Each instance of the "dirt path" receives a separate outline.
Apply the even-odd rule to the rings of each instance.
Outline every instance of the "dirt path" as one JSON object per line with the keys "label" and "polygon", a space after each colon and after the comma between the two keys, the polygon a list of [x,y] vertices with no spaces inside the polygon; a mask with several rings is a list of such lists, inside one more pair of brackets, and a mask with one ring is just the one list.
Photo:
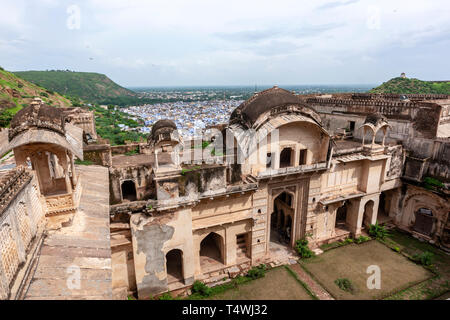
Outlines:
{"label": "dirt path", "polygon": [[311,276],[304,271],[299,264],[294,264],[289,266],[292,270],[296,272],[300,280],[307,284],[311,290],[319,299],[320,300],[336,300],[326,291],[315,281],[311,278]]}

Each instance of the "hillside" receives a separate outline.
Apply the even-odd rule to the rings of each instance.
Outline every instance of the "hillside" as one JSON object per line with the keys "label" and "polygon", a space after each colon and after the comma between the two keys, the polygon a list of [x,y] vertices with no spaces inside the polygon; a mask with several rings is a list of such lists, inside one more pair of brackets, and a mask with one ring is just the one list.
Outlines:
{"label": "hillside", "polygon": [[66,98],[50,90],[41,87],[22,79],[0,67],[0,127],[8,127],[9,122],[16,113],[31,102],[33,98],[38,97],[40,98],[49,105],[57,107],[71,107],[72,103]]}
{"label": "hillside", "polygon": [[57,92],[63,95],[77,97],[87,102],[105,104],[121,104],[117,102],[137,99],[137,93],[120,86],[103,74],[82,72],[62,71],[25,71],[23,72],[13,72],[18,76],[26,80]]}
{"label": "hillside", "polygon": [[396,77],[369,91],[369,92],[374,93],[383,93],[406,94],[450,94],[450,81],[423,81],[418,79],[412,78],[406,78]]}

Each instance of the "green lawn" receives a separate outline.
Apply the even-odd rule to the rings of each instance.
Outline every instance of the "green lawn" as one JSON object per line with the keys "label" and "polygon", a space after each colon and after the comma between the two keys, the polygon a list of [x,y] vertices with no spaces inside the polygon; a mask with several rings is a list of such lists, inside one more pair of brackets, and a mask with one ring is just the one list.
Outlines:
{"label": "green lawn", "polygon": [[215,296],[211,297],[212,300],[312,300],[312,298],[300,283],[283,267],[279,267],[271,270],[266,273],[265,277],[245,283]]}
{"label": "green lawn", "polygon": [[[357,245],[353,244],[330,250],[314,258],[301,261],[301,265],[336,299],[361,299],[365,300],[376,299],[380,299],[424,281],[433,277],[433,273],[409,260],[401,254],[395,252],[376,240]],[[370,275],[366,273],[367,268],[372,265],[376,265],[380,267],[381,273],[381,289],[368,290],[367,286],[367,280]],[[353,293],[348,292],[341,289],[336,285],[335,281],[340,278],[350,280],[354,288]]]}
{"label": "green lawn", "polygon": [[386,238],[385,243],[391,247],[398,247],[402,253],[406,256],[412,257],[416,254],[420,254],[426,252],[431,252],[433,255],[433,263],[430,267],[436,275],[429,280],[406,289],[399,292],[388,298],[392,299],[419,300],[428,299],[433,299],[438,298],[450,291],[450,255],[428,243],[419,240],[407,234],[395,230]]}

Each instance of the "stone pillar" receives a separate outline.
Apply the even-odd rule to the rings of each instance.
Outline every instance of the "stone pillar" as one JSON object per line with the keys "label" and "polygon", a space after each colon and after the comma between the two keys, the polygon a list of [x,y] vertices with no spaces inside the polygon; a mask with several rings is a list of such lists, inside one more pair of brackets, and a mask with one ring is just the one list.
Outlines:
{"label": "stone pillar", "polygon": [[230,229],[232,228],[226,228],[225,232],[224,247],[224,262],[226,266],[228,266],[236,264],[236,257],[237,243],[236,234]]}
{"label": "stone pillar", "polygon": [[358,237],[361,235],[362,215],[360,212],[360,208],[361,200],[360,198],[356,199],[352,199],[348,200],[347,209],[347,219],[346,221],[349,228],[352,236],[354,237]]}

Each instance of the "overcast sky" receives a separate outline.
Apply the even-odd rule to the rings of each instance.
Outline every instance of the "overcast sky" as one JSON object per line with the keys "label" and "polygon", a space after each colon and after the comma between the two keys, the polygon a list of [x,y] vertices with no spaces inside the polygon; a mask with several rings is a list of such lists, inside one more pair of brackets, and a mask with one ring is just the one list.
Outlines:
{"label": "overcast sky", "polygon": [[126,1],[108,0],[59,1],[55,0],[0,0],[0,66],[12,71],[25,70],[65,69],[104,73],[123,86],[231,85],[314,84],[378,84],[404,72],[409,76],[425,80],[450,80],[450,0],[333,0],[329,1],[311,0],[130,0]]}

